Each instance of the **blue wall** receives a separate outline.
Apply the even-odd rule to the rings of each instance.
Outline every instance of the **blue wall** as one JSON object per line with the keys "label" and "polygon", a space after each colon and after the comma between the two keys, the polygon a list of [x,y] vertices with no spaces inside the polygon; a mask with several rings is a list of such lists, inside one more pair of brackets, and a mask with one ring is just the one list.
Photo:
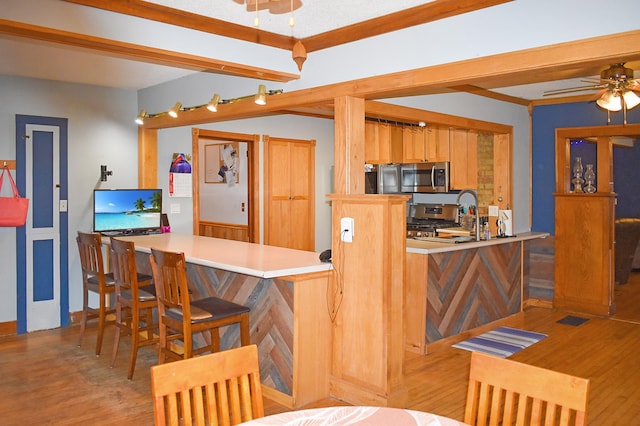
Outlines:
{"label": "blue wall", "polygon": [[[532,117],[532,231],[554,233],[554,229],[555,155],[555,128],[598,126],[607,125],[607,112],[597,107],[594,102],[535,106]],[[615,190],[618,194],[617,217],[640,216],[640,190],[637,185],[640,180],[640,143],[636,143],[634,148],[614,148],[614,180]],[[576,149],[583,157],[583,165],[595,162],[595,154],[591,152],[587,144],[576,143]],[[640,123],[640,107],[627,113],[627,123]],[[622,112],[611,114],[611,125],[622,124]]]}

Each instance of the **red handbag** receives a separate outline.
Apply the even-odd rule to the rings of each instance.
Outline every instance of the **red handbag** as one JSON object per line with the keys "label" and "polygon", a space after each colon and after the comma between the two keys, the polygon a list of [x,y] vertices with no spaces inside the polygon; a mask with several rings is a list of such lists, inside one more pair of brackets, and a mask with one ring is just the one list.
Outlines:
{"label": "red handbag", "polygon": [[25,226],[29,203],[29,199],[20,196],[12,175],[7,166],[5,165],[0,176],[0,190],[2,189],[3,179],[6,171],[8,175],[13,193],[13,197],[0,197],[0,227],[12,227]]}

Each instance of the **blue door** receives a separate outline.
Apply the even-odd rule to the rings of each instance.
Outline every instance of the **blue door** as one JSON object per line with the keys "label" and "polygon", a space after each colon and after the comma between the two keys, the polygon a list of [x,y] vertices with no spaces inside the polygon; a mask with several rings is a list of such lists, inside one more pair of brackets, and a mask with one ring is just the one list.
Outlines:
{"label": "blue door", "polygon": [[26,225],[16,229],[17,273],[17,333],[54,328],[68,325],[69,319],[68,294],[68,238],[67,207],[67,119],[16,115],[16,179],[20,194],[31,200]]}

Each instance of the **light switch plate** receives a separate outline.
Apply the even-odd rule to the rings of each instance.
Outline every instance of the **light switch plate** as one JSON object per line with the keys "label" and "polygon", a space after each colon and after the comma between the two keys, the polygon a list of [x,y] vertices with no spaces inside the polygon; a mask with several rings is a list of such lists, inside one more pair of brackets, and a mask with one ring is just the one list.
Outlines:
{"label": "light switch plate", "polygon": [[59,200],[59,211],[62,212],[67,212],[68,204],[67,205],[67,200]]}
{"label": "light switch plate", "polygon": [[489,206],[488,209],[488,216],[498,216],[499,214],[499,210],[498,206]]}

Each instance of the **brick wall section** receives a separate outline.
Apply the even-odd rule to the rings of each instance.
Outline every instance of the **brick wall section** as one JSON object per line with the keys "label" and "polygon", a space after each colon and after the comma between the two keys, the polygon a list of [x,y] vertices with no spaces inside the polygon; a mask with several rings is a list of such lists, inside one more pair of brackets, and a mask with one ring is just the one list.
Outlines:
{"label": "brick wall section", "polygon": [[488,205],[495,205],[494,186],[493,150],[493,134],[483,133],[478,133],[478,197],[479,209],[479,213],[484,216],[488,215]]}

